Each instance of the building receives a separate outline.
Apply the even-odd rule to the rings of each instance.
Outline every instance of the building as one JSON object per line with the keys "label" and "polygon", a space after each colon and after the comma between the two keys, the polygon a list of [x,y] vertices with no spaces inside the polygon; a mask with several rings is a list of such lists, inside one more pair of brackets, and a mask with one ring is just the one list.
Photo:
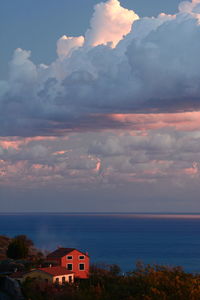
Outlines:
{"label": "building", "polygon": [[23,279],[27,272],[23,271],[17,271],[15,272],[10,274],[9,277],[18,281],[19,282],[23,282]]}
{"label": "building", "polygon": [[73,272],[75,277],[84,279],[88,278],[89,274],[89,257],[87,253],[84,253],[74,248],[58,248],[58,249],[51,253],[47,256],[47,260],[53,262],[62,267],[66,268],[68,271]]}
{"label": "building", "polygon": [[31,278],[41,280],[51,284],[53,283],[62,284],[69,283],[73,283],[74,281],[74,273],[71,271],[70,271],[63,267],[58,266],[56,267],[39,268],[26,273],[23,277],[23,281],[27,279],[27,278]]}

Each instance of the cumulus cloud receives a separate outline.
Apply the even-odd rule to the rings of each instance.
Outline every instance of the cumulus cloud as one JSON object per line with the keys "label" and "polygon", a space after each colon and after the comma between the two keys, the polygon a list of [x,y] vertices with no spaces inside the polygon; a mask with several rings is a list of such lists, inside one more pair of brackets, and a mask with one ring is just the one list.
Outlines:
{"label": "cumulus cloud", "polygon": [[9,79],[0,82],[0,108],[1,112],[0,121],[0,135],[43,135],[62,134],[66,130],[95,127],[94,120],[97,116],[97,128],[103,127],[103,122],[99,122],[100,118],[107,121],[107,127],[122,126],[122,122],[115,120],[107,117],[108,114],[120,113],[147,112],[153,111],[160,112],[172,112],[199,109],[200,79],[199,69],[200,31],[199,21],[200,17],[199,1],[180,3],[179,10],[175,16],[161,14],[157,17],[139,19],[136,13],[122,7],[118,0],[108,0],[107,2],[98,4],[95,8],[89,28],[84,37],[61,37],[57,43],[58,58],[50,66],[42,65],[37,66],[30,60],[30,51],[19,49],[15,50],[10,66],[10,74]]}
{"label": "cumulus cloud", "polygon": [[[182,183],[187,185],[190,180],[199,181],[200,175],[200,155],[199,151],[200,143],[200,131],[175,131],[169,128],[164,129],[148,130],[145,135],[141,131],[127,132],[114,131],[110,132],[85,133],[74,133],[69,135],[67,139],[63,137],[58,137],[53,139],[43,138],[43,140],[21,138],[17,140],[14,138],[7,139],[7,146],[1,142],[0,147],[0,168],[1,180],[0,185],[7,185],[18,186],[25,185],[29,187],[48,186],[58,186],[64,188],[68,187],[89,189],[93,186],[111,187],[118,185],[125,185],[131,182],[138,182],[160,184],[164,180],[167,184],[171,183],[174,185]],[[17,142],[18,147],[14,147]]]}
{"label": "cumulus cloud", "polygon": [[83,46],[84,41],[84,37],[83,36],[75,37],[68,37],[65,35],[64,34],[57,42],[57,53],[59,57],[59,58],[63,59],[68,56],[76,49]]}
{"label": "cumulus cloud", "polygon": [[25,96],[26,92],[28,96],[30,93],[30,89],[34,91],[37,80],[37,68],[34,64],[30,59],[31,51],[29,51],[23,50],[19,48],[15,50],[13,57],[10,63],[10,92],[13,97],[18,96],[23,97],[21,96]]}
{"label": "cumulus cloud", "polygon": [[192,0],[192,2],[186,1],[181,2],[179,6],[179,8],[180,12],[187,13],[199,13],[200,11],[200,1],[198,0]]}
{"label": "cumulus cloud", "polygon": [[110,44],[111,47],[115,47],[120,40],[126,35],[130,32],[133,22],[139,19],[139,16],[134,12],[130,10],[123,8],[118,0],[109,0],[105,3],[96,4],[94,13],[90,23],[91,27],[86,33],[86,44],[92,46],[97,46],[103,44]]}

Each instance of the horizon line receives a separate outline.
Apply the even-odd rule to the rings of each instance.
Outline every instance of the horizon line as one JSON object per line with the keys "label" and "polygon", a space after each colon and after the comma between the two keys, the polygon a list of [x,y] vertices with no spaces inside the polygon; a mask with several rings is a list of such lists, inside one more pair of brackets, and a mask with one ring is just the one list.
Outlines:
{"label": "horizon line", "polygon": [[105,211],[107,212],[100,211],[94,212],[96,211],[86,211],[82,212],[78,211],[67,212],[56,211],[58,212],[48,211],[10,211],[6,211],[4,212],[0,212],[0,215],[5,214],[149,214],[149,215],[153,214],[172,215],[196,215],[200,214],[200,212],[162,212],[164,211],[156,212],[145,212],[147,211],[141,212],[143,211],[137,212],[133,212],[135,211],[129,212],[121,212]]}

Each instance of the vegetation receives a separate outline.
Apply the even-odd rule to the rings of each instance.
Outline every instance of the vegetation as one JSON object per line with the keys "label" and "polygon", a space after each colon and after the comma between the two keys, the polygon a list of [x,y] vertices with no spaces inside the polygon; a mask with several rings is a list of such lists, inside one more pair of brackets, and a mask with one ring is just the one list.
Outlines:
{"label": "vegetation", "polygon": [[0,236],[0,273],[8,273],[16,271],[28,271],[32,268],[37,267],[41,264],[44,264],[44,259],[45,257],[43,253],[36,248],[34,246],[33,242],[25,235],[18,235],[17,237],[11,238],[4,236]]}
{"label": "vegetation", "polygon": [[29,249],[32,245],[33,247],[33,242],[24,235],[20,235],[18,236],[17,236],[9,243],[7,251],[7,257],[13,259],[22,259],[27,258],[27,257],[29,253]]}
{"label": "vegetation", "polygon": [[6,253],[8,246],[11,241],[11,239],[5,236],[0,235],[0,260],[6,259],[7,257]]}
{"label": "vegetation", "polygon": [[119,271],[116,265],[105,269],[101,269],[96,266],[91,267],[91,277],[87,280],[78,281],[74,284],[61,286],[47,285],[44,283],[33,280],[27,280],[23,285],[23,289],[26,299],[35,300],[112,300],[192,300],[200,300],[200,276],[186,273],[179,267],[172,268],[161,266],[144,266],[139,264],[136,269],[136,270],[125,275],[114,272],[115,270]]}
{"label": "vegetation", "polygon": [[[61,286],[55,285],[51,285],[41,281],[31,279],[27,279],[22,285],[22,289],[26,300],[200,300],[200,275],[190,274],[185,272],[179,267],[170,268],[170,267],[155,265],[145,265],[138,263],[136,269],[123,275],[118,265],[95,265],[91,266],[89,279],[85,280],[78,280],[73,284],[66,284]],[[27,271],[35,267],[45,266],[45,257],[39,250],[34,247],[33,242],[24,235],[21,235],[11,239],[7,237],[0,236],[0,253],[4,260],[0,260],[0,272],[12,272],[17,269],[19,271]]]}

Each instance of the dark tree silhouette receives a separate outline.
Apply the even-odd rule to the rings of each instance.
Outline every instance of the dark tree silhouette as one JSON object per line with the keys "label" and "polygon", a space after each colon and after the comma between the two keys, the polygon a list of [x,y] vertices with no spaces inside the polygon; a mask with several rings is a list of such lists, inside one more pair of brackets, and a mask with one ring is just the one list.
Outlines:
{"label": "dark tree silhouette", "polygon": [[13,239],[18,240],[19,240],[23,242],[28,248],[33,246],[34,245],[32,240],[30,239],[25,235],[19,235],[17,236]]}
{"label": "dark tree silhouette", "polygon": [[10,243],[8,246],[7,252],[7,256],[10,258],[15,259],[22,259],[27,257],[29,252],[29,249],[32,245],[33,247],[33,242],[24,235],[19,235],[21,236],[16,236]]}

